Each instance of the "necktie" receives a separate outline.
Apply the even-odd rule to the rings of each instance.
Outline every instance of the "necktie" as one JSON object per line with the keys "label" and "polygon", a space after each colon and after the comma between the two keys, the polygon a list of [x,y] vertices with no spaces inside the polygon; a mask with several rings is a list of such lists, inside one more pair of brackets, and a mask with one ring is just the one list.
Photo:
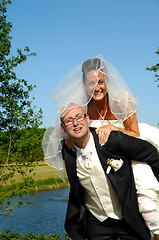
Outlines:
{"label": "necktie", "polygon": [[83,150],[81,150],[82,155],[85,159],[85,163],[84,164],[85,168],[91,168],[92,164],[91,156],[92,152],[87,152]]}

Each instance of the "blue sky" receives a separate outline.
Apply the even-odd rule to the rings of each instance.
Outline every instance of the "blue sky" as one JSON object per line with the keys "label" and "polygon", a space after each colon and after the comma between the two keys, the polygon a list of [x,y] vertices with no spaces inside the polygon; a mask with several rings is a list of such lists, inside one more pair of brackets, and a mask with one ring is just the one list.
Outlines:
{"label": "blue sky", "polygon": [[61,79],[74,67],[89,58],[94,57],[99,54],[114,65],[125,79],[131,90],[138,100],[139,107],[138,118],[138,122],[145,122],[156,127],[159,120],[159,89],[154,77],[154,73],[146,70],[146,67],[150,67],[159,62],[159,58],[155,53],[159,44],[159,19],[158,14],[159,4],[159,0],[135,0],[131,1],[125,0],[66,0],[13,0],[11,5],[8,5],[8,20],[13,23],[13,28],[11,34],[13,38],[12,45],[12,54],[14,55],[17,48],[23,48],[28,45],[31,51],[38,53],[36,57],[32,57],[22,64],[16,69],[17,77],[26,79],[29,84],[36,84],[36,88],[31,95],[35,97],[34,104],[38,107],[43,109],[44,118],[42,127],[48,127],[56,118],[56,109],[50,97],[53,90]]}

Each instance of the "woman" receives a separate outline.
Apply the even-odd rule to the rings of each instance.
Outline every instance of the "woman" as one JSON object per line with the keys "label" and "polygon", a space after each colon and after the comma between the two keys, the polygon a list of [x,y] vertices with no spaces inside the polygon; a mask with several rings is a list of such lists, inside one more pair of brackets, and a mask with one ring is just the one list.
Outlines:
{"label": "woman", "polygon": [[[111,76],[109,73],[103,60],[99,58],[93,58],[95,59],[90,59],[84,62],[82,66],[83,75],[83,79],[86,90],[92,97],[88,105],[88,114],[91,120],[90,127],[97,127],[96,131],[99,136],[99,140],[101,144],[104,144],[107,140],[111,131],[114,130],[121,131],[131,136],[139,137],[139,131],[138,124],[135,112],[137,110],[135,105],[137,104],[133,105],[133,99],[130,95],[128,91],[124,90],[121,95],[116,96],[115,89],[110,89]],[[159,221],[155,215],[155,208],[158,208],[159,184],[153,174],[150,167],[145,163],[139,163],[132,160],[132,164],[138,196],[139,208],[148,226],[153,232],[157,234],[158,232],[156,227],[159,224]],[[155,134],[151,140],[151,142],[156,145],[155,141],[159,139],[159,130],[150,126],[145,127],[144,126],[143,130],[150,129],[150,133],[152,130],[157,133],[155,138]],[[123,119],[117,117],[121,110],[122,109]],[[156,225],[151,223],[156,220]],[[141,174],[144,169],[144,176]],[[121,103],[125,98],[124,102],[126,103]],[[143,126],[141,123],[141,130]],[[155,219],[151,222],[152,218]],[[159,151],[159,144],[158,146],[157,146]],[[145,180],[145,175],[147,177]],[[120,107],[123,104],[122,108]],[[124,108],[125,110],[125,115],[124,112]],[[157,239],[157,236],[154,237]]]}
{"label": "woman", "polygon": [[[99,125],[102,126],[97,129],[97,133],[99,134],[99,139],[101,144],[107,141],[109,135],[112,130],[119,130],[129,135],[136,137],[140,135],[138,127],[137,119],[135,113],[137,110],[137,104],[135,99],[133,98],[128,90],[124,90],[120,86],[120,91],[115,89],[110,86],[111,83],[109,79],[109,74],[104,61],[99,58],[94,58],[86,61],[82,64],[83,78],[85,88],[89,95],[93,96],[92,97],[88,105],[88,114],[92,120],[92,126],[95,119],[96,120],[100,120],[99,122],[95,121],[95,127]],[[105,122],[105,120],[117,120],[117,118],[122,121],[124,125],[124,129],[116,126],[115,121],[111,125],[111,122]],[[110,104],[113,105],[113,109],[110,109]],[[118,116],[122,110],[122,116]],[[120,101],[123,106],[120,106]],[[115,96],[116,92],[118,94]]]}
{"label": "woman", "polygon": [[[101,145],[107,141],[109,135],[112,130],[118,130],[135,137],[139,137],[139,128],[144,129],[144,131],[140,131],[140,137],[149,141],[159,148],[159,139],[157,144],[157,137],[159,138],[159,130],[150,126],[142,124],[138,126],[136,115],[137,109],[137,102],[120,75],[114,67],[100,56],[90,59],[75,68],[61,81],[53,92],[52,97],[56,104],[57,110],[61,112],[61,110],[66,104],[71,102],[80,105],[85,106],[90,117],[91,121],[90,126],[95,127],[98,134]],[[136,164],[134,160],[132,164],[134,173],[136,186],[138,191],[139,198],[139,208],[147,223],[149,217],[155,217],[155,213],[152,211],[155,209],[154,202],[157,202],[159,187],[158,183],[152,172],[151,168],[146,164]],[[58,127],[47,137],[48,132],[46,132],[43,143],[44,148],[46,145],[45,158],[46,163],[57,168],[61,174],[64,172],[64,166],[61,154],[61,140],[67,137],[62,132]],[[148,210],[151,211],[151,215],[144,216],[146,204],[153,200],[152,207]],[[149,181],[145,181],[146,179],[140,173],[140,168],[145,168],[145,171],[148,175]],[[149,130],[152,134],[152,129],[154,132],[153,137],[150,139],[148,132]],[[67,144],[72,148],[74,147],[67,138]],[[149,226],[149,228],[155,232],[155,226]],[[147,133],[145,138],[143,133]],[[158,131],[157,135],[155,136],[156,131]],[[57,138],[59,143],[57,146]],[[155,189],[151,189],[153,185]],[[145,199],[144,195],[148,196]]]}

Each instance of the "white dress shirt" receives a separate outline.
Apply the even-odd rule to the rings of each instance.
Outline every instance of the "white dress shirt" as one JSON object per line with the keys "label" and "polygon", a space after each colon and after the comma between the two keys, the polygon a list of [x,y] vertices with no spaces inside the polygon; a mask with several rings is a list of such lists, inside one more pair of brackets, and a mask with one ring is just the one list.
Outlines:
{"label": "white dress shirt", "polygon": [[121,211],[122,207],[121,201],[119,199],[111,183],[107,177],[102,167],[95,147],[94,140],[92,134],[90,134],[90,138],[87,146],[83,149],[76,147],[77,151],[77,174],[79,178],[80,184],[84,187],[85,191],[84,201],[86,207],[97,219],[101,221],[101,222],[105,220],[109,217],[116,219],[121,219],[122,217]]}

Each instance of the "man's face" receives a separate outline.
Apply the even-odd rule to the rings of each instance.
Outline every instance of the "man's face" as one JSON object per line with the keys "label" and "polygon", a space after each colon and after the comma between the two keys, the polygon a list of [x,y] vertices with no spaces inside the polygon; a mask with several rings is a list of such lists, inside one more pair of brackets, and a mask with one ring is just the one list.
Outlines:
{"label": "man's face", "polygon": [[63,132],[67,132],[70,137],[75,141],[75,143],[82,140],[83,141],[87,141],[89,138],[89,129],[88,124],[90,123],[89,116],[85,114],[84,110],[80,107],[78,106],[76,106],[71,109],[66,109],[66,111],[64,116],[62,119],[63,123],[61,125]]}

